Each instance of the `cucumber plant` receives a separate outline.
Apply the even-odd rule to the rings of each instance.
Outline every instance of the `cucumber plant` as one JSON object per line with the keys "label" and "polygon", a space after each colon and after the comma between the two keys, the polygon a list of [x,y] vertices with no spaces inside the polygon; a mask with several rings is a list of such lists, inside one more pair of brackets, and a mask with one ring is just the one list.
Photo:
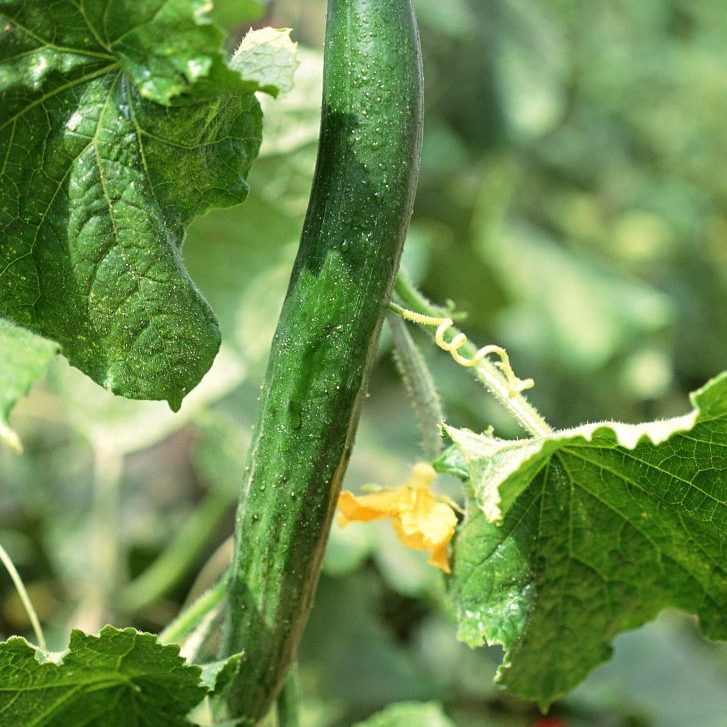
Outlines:
{"label": "cucumber plant", "polygon": [[[33,619],[39,646],[15,636],[0,645],[0,725],[260,724],[277,699],[280,725],[297,724],[294,659],[315,595],[326,544],[385,316],[389,317],[401,369],[416,408],[428,458],[400,489],[340,500],[346,521],[390,517],[404,543],[430,551],[443,576],[461,639],[470,645],[502,644],[506,654],[497,679],[507,689],[546,708],[608,656],[610,639],[670,606],[697,614],[707,638],[726,638],[725,599],[727,373],[709,382],[693,396],[693,411],[676,419],[633,425],[608,422],[555,431],[523,396],[533,381],[518,378],[500,346],[475,347],[455,326],[456,313],[429,303],[398,270],[415,195],[422,136],[422,62],[412,0],[328,0],[322,112],[317,166],[300,245],[270,353],[238,502],[231,563],[219,580],[158,635],[106,626],[96,635],[74,630],[63,655],[48,653],[30,599],[5,549],[0,555]],[[186,272],[179,250],[189,223],[207,210],[242,203],[248,192],[247,177],[262,140],[262,116],[256,93],[276,95],[290,86],[294,51],[286,33],[267,30],[250,33],[229,62],[220,50],[224,34],[207,18],[204,0],[61,0],[0,0],[0,136],[3,159],[0,177],[0,439],[19,451],[20,441],[8,422],[11,409],[58,352],[100,385],[125,398],[166,400],[175,411],[210,366],[221,342],[214,314]],[[434,343],[477,377],[528,436],[511,441],[445,424],[434,382],[401,318],[433,332]],[[436,470],[462,479],[462,504],[431,490]],[[394,708],[398,721],[447,718],[425,706]]]}

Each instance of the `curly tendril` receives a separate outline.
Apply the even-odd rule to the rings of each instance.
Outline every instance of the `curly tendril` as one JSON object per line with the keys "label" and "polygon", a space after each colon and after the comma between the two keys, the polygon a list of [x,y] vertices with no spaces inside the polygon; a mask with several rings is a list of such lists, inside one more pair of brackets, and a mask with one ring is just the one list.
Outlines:
{"label": "curly tendril", "polygon": [[497,355],[500,360],[493,363],[502,371],[510,389],[509,395],[513,397],[534,386],[534,381],[530,378],[523,380],[517,377],[513,370],[506,350],[499,346],[492,344],[481,347],[470,357],[464,356],[458,352],[468,341],[468,337],[462,332],[457,332],[450,341],[446,341],[446,334],[454,324],[453,318],[442,318],[424,315],[391,303],[390,308],[405,319],[421,325],[436,326],[435,343],[443,350],[449,353],[458,365],[469,368],[475,367],[491,355]]}

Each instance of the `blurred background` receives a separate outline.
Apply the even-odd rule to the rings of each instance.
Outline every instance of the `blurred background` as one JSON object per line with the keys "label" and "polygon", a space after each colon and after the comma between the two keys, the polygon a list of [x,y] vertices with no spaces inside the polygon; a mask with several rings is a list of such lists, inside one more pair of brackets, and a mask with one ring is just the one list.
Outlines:
{"label": "blurred background", "polygon": [[[507,346],[518,374],[537,381],[530,397],[553,426],[568,426],[599,419],[638,421],[686,412],[690,392],[727,367],[727,5],[721,0],[416,0],[425,60],[427,116],[420,187],[404,265],[434,301],[451,300],[469,316],[462,326],[474,341]],[[163,404],[115,400],[60,359],[13,415],[27,452],[21,457],[0,451],[0,540],[20,569],[53,648],[64,648],[71,625],[94,631],[106,621],[158,631],[225,558],[238,484],[267,352],[300,233],[313,171],[318,131],[325,1],[321,0],[216,0],[215,16],[229,31],[231,49],[251,24],[292,27],[301,49],[295,89],[280,100],[265,99],[265,144],[251,176],[251,197],[242,207],[211,213],[192,226],[184,250],[187,266],[220,318],[225,345],[214,367],[176,416]],[[400,547],[387,523],[334,528],[315,609],[300,655],[304,727],[347,727],[395,701],[428,702],[410,724],[510,727],[545,725],[535,707],[502,694],[491,682],[501,655],[497,649],[472,651],[457,643],[439,572],[425,565],[426,556]],[[553,709],[551,727],[725,727],[727,723],[727,649],[702,640],[692,619],[669,611],[652,624],[616,638],[614,658]],[[384,336],[346,485],[398,486],[421,454],[416,423],[392,362],[388,335]],[[483,390],[425,337],[413,331],[433,371],[450,423],[482,431],[491,424],[502,437],[519,433]],[[0,637],[28,633],[30,625],[4,570],[0,574]]]}

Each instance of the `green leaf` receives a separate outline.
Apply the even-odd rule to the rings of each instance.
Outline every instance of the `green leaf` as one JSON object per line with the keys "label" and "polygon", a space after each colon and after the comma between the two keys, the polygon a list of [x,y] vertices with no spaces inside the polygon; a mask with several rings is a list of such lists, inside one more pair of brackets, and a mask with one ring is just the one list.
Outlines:
{"label": "green leaf", "polygon": [[356,723],[355,727],[411,727],[415,725],[419,727],[454,727],[454,723],[444,714],[440,705],[435,703],[402,702],[388,707],[362,722]]}
{"label": "green leaf", "polygon": [[212,312],[186,273],[179,251],[187,224],[212,208],[240,203],[247,196],[247,174],[261,142],[261,113],[253,92],[259,86],[228,67],[219,51],[222,33],[204,17],[204,0],[90,0],[84,3],[48,3],[43,0],[0,0],[0,94],[0,149],[0,315],[60,343],[69,361],[111,391],[132,398],[167,399],[174,409],[208,369],[219,347],[219,332]]}
{"label": "green leaf", "polygon": [[43,374],[48,364],[58,351],[58,345],[31,333],[0,317],[0,391],[0,441],[4,441],[16,451],[20,451],[21,445],[16,433],[9,426],[9,414],[18,400],[28,392],[33,382]]}
{"label": "green leaf", "polygon": [[201,683],[208,689],[208,699],[189,715],[194,724],[209,725],[209,713],[215,714],[215,727],[250,727],[249,719],[231,716],[224,694],[231,682],[238,674],[242,667],[243,659],[243,653],[236,653],[222,660],[212,662],[202,665]]}
{"label": "green leaf", "polygon": [[451,592],[459,620],[459,637],[472,646],[499,642],[507,651],[497,679],[511,691],[545,705],[572,689],[595,665],[610,657],[609,641],[619,632],[635,627],[656,616],[663,608],[674,607],[699,615],[703,633],[710,639],[727,638],[727,573],[724,555],[727,545],[727,372],[709,383],[692,397],[694,409],[690,414],[669,420],[637,425],[608,423],[590,424],[540,439],[509,442],[452,428],[447,430],[466,461],[473,491],[465,524],[457,540]]}
{"label": "green leaf", "polygon": [[22,638],[13,637],[0,645],[0,719],[4,725],[42,725],[46,727],[133,725],[148,727],[170,727],[189,724],[185,715],[205,696],[206,690],[199,684],[201,668],[187,664],[179,655],[178,646],[160,646],[155,636],[138,632],[130,628],[119,630],[106,625],[96,637],[74,630],[71,635],[69,650],[61,655],[49,655],[33,647]]}
{"label": "green leaf", "polygon": [[224,659],[202,665],[201,684],[213,695],[218,696],[226,689],[232,679],[241,667],[243,656],[242,652],[230,656]]}
{"label": "green leaf", "polygon": [[255,80],[258,84],[260,89],[274,96],[288,92],[293,88],[293,76],[298,65],[296,45],[290,38],[291,29],[276,29],[268,27],[247,32],[231,61],[232,67],[240,71],[244,78]]}

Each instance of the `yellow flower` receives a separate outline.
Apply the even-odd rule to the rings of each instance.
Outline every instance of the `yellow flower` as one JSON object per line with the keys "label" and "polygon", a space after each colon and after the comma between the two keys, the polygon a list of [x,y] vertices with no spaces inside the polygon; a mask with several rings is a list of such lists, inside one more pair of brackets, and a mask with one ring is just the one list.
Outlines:
{"label": "yellow flower", "polygon": [[418,463],[413,468],[410,479],[399,488],[358,496],[348,491],[341,492],[338,502],[339,515],[338,522],[342,527],[357,521],[367,521],[390,517],[398,536],[404,544],[412,548],[430,552],[428,563],[450,574],[447,552],[447,547],[455,532],[457,518],[451,506],[432,493],[431,486],[437,476],[430,464]]}

